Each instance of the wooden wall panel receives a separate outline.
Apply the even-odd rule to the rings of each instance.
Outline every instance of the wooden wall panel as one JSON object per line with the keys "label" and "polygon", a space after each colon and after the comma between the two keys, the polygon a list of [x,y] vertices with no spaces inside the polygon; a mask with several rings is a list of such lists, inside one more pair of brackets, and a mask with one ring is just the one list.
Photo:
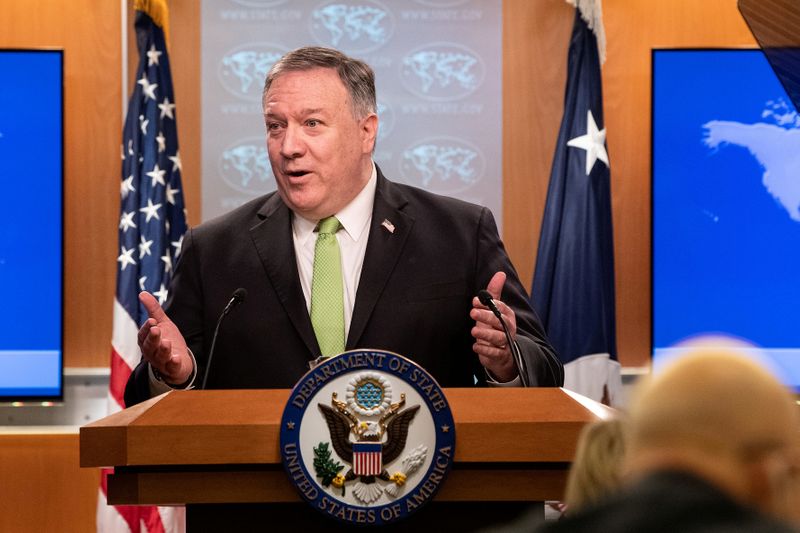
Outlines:
{"label": "wooden wall panel", "polygon": [[[120,47],[120,2],[84,0],[4,0],[0,20],[0,47],[64,48],[65,69],[65,308],[65,366],[108,366],[110,349],[112,299],[114,294],[117,220],[119,216],[119,187],[121,127]],[[35,196],[28,199],[35,211]]]}
{"label": "wooden wall panel", "polygon": [[197,0],[170,0],[170,41],[169,46],[171,64],[176,66],[172,70],[175,94],[180,150],[183,171],[182,177],[189,224],[195,225],[201,222],[201,79],[200,51],[201,45],[200,34],[200,9]]}
{"label": "wooden wall panel", "polygon": [[568,44],[575,10],[562,0],[503,0],[503,236],[504,242],[525,287],[530,290],[542,215],[545,203],[554,149],[563,109]]}
{"label": "wooden wall panel", "polygon": [[80,469],[79,464],[78,434],[0,434],[0,531],[19,533],[64,532],[86,533],[95,530],[95,519],[100,477],[100,469]]}

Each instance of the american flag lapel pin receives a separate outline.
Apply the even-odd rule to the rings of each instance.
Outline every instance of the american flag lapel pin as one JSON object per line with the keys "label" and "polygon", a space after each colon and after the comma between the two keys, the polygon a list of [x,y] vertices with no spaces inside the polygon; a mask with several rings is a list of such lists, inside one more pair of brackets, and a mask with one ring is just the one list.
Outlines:
{"label": "american flag lapel pin", "polygon": [[395,227],[393,223],[387,219],[384,219],[382,223],[381,224],[388,232],[393,234],[395,230]]}

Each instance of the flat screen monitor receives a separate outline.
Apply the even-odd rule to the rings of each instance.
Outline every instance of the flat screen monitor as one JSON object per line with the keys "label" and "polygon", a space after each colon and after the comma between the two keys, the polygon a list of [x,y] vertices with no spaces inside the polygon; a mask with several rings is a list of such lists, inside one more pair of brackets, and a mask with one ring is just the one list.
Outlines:
{"label": "flat screen monitor", "polygon": [[0,402],[61,399],[63,394],[63,71],[63,52],[56,50],[15,50],[1,49],[0,54],[0,70],[4,81],[0,85],[0,244],[0,385]]}
{"label": "flat screen monitor", "polygon": [[765,361],[795,390],[800,389],[800,167],[800,116],[760,50],[732,49],[669,49],[652,51],[652,318],[653,361],[655,369],[683,350],[674,346],[694,337],[710,335],[743,340],[757,347],[750,352]]}

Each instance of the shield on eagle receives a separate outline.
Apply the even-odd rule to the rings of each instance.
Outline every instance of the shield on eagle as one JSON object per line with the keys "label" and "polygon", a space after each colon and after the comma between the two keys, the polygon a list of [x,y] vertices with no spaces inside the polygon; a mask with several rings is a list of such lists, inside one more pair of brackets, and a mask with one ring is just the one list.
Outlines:
{"label": "shield on eagle", "polygon": [[352,444],[353,458],[352,464],[353,468],[353,473],[357,476],[377,476],[381,474],[382,470],[382,444],[373,442],[356,442]]}

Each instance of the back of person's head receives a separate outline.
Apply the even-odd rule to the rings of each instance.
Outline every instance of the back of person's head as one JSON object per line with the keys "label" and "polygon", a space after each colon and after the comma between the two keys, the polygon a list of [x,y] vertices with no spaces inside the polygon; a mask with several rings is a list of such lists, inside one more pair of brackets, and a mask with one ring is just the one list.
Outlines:
{"label": "back of person's head", "polygon": [[626,446],[622,419],[615,418],[595,422],[585,426],[579,437],[576,454],[569,473],[565,495],[565,502],[570,512],[589,505],[596,503],[619,487],[622,481],[622,465]]}
{"label": "back of person's head", "polygon": [[355,118],[359,119],[376,112],[377,107],[374,72],[370,66],[363,61],[350,57],[335,49],[315,46],[309,46],[296,49],[286,54],[275,63],[267,74],[263,91],[263,97],[265,98],[274,80],[285,73],[312,70],[318,68],[327,68],[335,70],[350,96],[352,109]]}
{"label": "back of person's head", "polygon": [[787,389],[762,367],[729,347],[720,348],[698,347],[641,386],[634,396],[629,413],[630,432],[628,463],[632,475],[663,469],[684,470],[704,479],[743,503],[757,506],[766,511],[777,511],[782,504],[792,468],[793,449],[798,435],[797,407]]}

